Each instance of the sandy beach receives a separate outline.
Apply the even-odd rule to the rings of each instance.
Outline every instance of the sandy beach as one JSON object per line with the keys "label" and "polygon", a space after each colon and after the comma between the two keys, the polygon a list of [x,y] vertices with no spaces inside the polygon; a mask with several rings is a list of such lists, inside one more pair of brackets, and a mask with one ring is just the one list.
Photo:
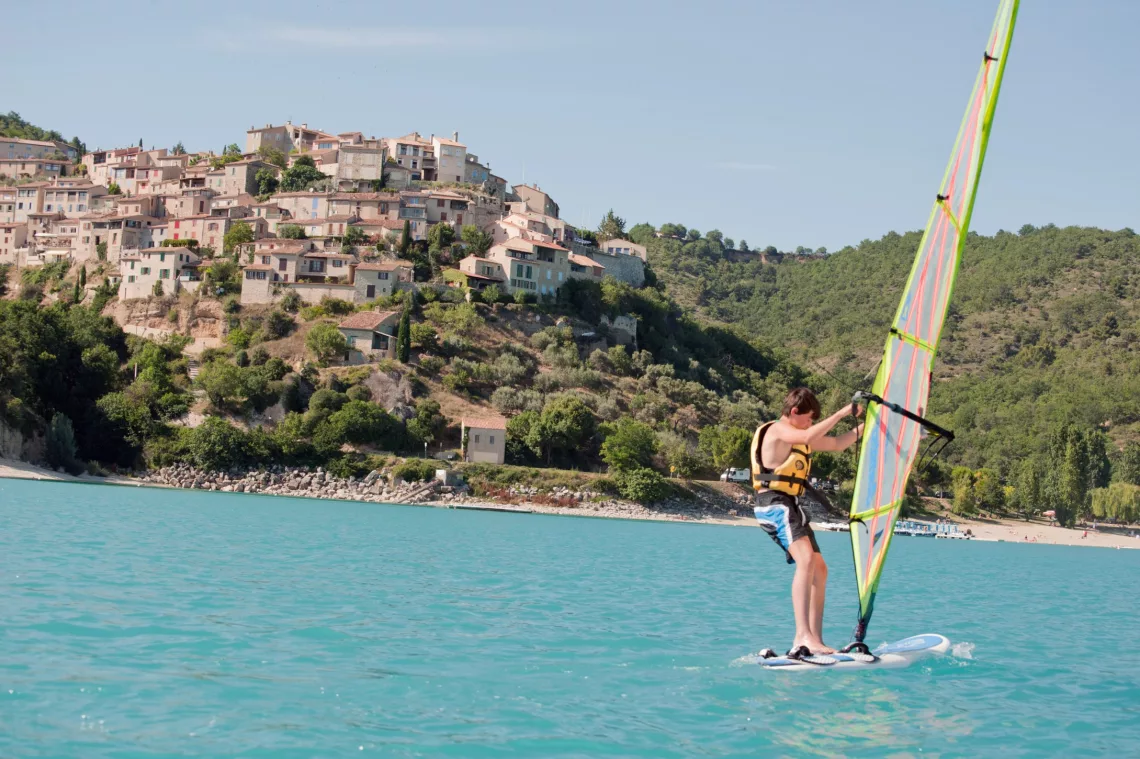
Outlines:
{"label": "sandy beach", "polygon": [[[1140,528],[1085,529],[1081,528],[1069,529],[1037,521],[1028,522],[1014,519],[967,519],[946,513],[943,517],[958,525],[962,531],[969,529],[976,540],[1015,542],[1036,545],[1063,545],[1091,547],[1140,549],[1140,537],[1129,537],[1129,531],[1140,535]],[[165,487],[157,484],[119,475],[103,477],[88,475],[73,476],[12,459],[0,459],[0,478],[28,479],[148,487]],[[507,504],[470,500],[460,504],[423,504],[443,507],[577,516],[606,517],[614,515],[590,508],[588,504],[570,507],[523,503]],[[740,516],[708,516],[694,518],[638,507],[631,513],[622,514],[621,518],[655,521],[675,521],[753,527],[758,525],[743,506]]]}

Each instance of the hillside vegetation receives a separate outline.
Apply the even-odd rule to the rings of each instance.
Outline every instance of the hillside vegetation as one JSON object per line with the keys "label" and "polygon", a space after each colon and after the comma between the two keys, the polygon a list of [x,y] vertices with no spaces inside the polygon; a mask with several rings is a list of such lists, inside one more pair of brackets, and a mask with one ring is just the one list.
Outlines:
{"label": "hillside vegetation", "polygon": [[[1068,426],[1106,436],[1105,456],[1121,463],[1119,476],[1127,479],[1124,450],[1140,438],[1140,241],[1133,232],[1049,226],[968,238],[936,366],[930,416],[959,435],[945,457],[952,464],[998,473],[995,481],[1013,488],[1023,468],[1035,468],[1038,478],[1050,477],[1065,446],[1055,439]],[[754,340],[787,350],[793,360],[814,371],[819,387],[868,388],[921,236],[918,232],[888,235],[829,255],[785,256],[781,262],[731,262],[718,237],[682,240],[651,236],[641,224],[630,231],[648,246],[650,260],[662,283],[676,299],[714,323],[731,324]],[[1087,464],[1088,491],[1104,485],[1109,477]],[[1017,499],[1009,492],[989,505]]]}

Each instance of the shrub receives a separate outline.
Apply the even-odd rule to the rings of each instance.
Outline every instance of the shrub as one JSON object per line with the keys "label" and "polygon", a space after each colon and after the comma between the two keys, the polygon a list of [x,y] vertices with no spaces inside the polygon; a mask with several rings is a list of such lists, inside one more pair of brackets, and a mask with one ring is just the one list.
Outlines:
{"label": "shrub", "polygon": [[262,366],[268,361],[270,357],[267,350],[262,346],[256,346],[250,354],[250,363],[254,366]]}
{"label": "shrub", "polygon": [[[273,357],[264,362],[264,371],[269,378],[274,381],[281,380],[291,371],[289,367],[281,358]],[[257,355],[257,349],[253,352]]]}
{"label": "shrub", "polygon": [[155,403],[155,413],[159,418],[167,421],[179,418],[185,415],[189,410],[189,397],[182,393],[169,392],[160,397]]}
{"label": "shrub", "polygon": [[234,359],[235,364],[239,367],[245,367],[249,366],[250,361],[248,353],[246,350],[242,349],[236,352]]}
{"label": "shrub", "polygon": [[303,302],[299,294],[294,290],[289,289],[280,300],[280,305],[283,310],[289,313],[296,313],[301,309]]}
{"label": "shrub", "polygon": [[240,299],[236,296],[232,296],[224,300],[223,305],[223,311],[227,314],[232,314],[240,312],[241,308]]}
{"label": "shrub", "polygon": [[446,364],[446,362],[443,358],[436,356],[421,356],[419,362],[419,368],[427,377],[437,376]]}
{"label": "shrub", "polygon": [[394,477],[398,477],[408,482],[421,481],[428,481],[434,478],[439,462],[425,459],[408,459],[394,468],[392,473]]}
{"label": "shrub", "polygon": [[293,318],[284,312],[279,310],[273,310],[266,318],[263,324],[265,332],[269,339],[279,339],[288,336],[292,331],[295,326],[295,322]]}
{"label": "shrub", "polygon": [[348,396],[342,393],[327,388],[323,388],[314,392],[310,398],[308,406],[310,410],[334,412],[343,407],[349,400]]}
{"label": "shrub", "polygon": [[320,300],[320,305],[326,313],[334,315],[347,315],[355,312],[355,306],[348,301],[327,296]]}
{"label": "shrub", "polygon": [[651,503],[662,500],[670,494],[671,487],[667,480],[654,470],[646,468],[619,471],[613,478],[622,497],[640,503]]}
{"label": "shrub", "polygon": [[172,307],[167,314],[167,319],[169,323],[177,324],[179,317],[179,309],[176,307]]}
{"label": "shrub", "polygon": [[361,385],[356,385],[349,388],[346,394],[349,400],[358,401],[370,401],[372,398],[372,392],[368,387]]}
{"label": "shrub", "polygon": [[209,471],[220,471],[242,466],[247,462],[248,454],[246,434],[219,417],[210,416],[200,425],[192,430],[188,436],[187,447],[191,462],[196,467]]}

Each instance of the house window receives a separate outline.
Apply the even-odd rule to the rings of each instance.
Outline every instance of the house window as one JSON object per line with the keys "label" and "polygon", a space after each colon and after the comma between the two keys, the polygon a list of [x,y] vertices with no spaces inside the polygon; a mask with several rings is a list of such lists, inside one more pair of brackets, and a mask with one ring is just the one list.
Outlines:
{"label": "house window", "polygon": [[159,275],[159,279],[169,279],[170,269],[161,269]]}
{"label": "house window", "polygon": [[261,259],[261,263],[264,264],[270,264],[270,256],[262,256]]}
{"label": "house window", "polygon": [[333,260],[331,265],[335,268],[342,268],[343,266],[343,261],[338,259],[339,260]]}
{"label": "house window", "polygon": [[145,276],[150,274],[150,268],[148,267],[142,267],[140,273],[141,275]]}
{"label": "house window", "polygon": [[474,441],[477,445],[480,441],[480,435],[475,433],[474,437]]}
{"label": "house window", "polygon": [[387,272],[380,272],[378,275],[378,279],[381,280],[388,280],[389,278],[389,273]]}
{"label": "house window", "polygon": [[436,199],[437,207],[441,208],[444,207],[444,200],[440,199]]}
{"label": "house window", "polygon": [[133,275],[129,275],[128,278],[128,283],[134,283],[135,281],[135,276]]}
{"label": "house window", "polygon": [[370,299],[375,298],[375,284],[370,284],[366,286],[366,298]]}
{"label": "house window", "polygon": [[490,437],[489,435],[489,444],[493,445],[495,442],[495,438],[492,434]]}
{"label": "house window", "polygon": [[448,221],[448,216],[447,212],[441,212],[441,221],[445,221],[444,222]]}

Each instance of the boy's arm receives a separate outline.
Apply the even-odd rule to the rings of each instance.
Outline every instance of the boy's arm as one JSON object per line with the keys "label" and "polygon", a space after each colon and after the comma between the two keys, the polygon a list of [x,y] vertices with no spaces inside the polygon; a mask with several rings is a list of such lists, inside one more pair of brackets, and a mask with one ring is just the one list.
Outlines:
{"label": "boy's arm", "polygon": [[861,422],[858,426],[847,432],[837,436],[831,437],[824,437],[818,440],[812,447],[814,451],[841,451],[846,449],[857,441],[863,429],[863,425]]}
{"label": "boy's arm", "polygon": [[792,445],[808,445],[814,448],[818,448],[819,443],[836,424],[846,416],[852,413],[854,404],[849,404],[825,419],[821,420],[811,427],[805,430],[799,430],[786,423],[778,423],[772,426],[769,434],[773,434],[776,438]]}

